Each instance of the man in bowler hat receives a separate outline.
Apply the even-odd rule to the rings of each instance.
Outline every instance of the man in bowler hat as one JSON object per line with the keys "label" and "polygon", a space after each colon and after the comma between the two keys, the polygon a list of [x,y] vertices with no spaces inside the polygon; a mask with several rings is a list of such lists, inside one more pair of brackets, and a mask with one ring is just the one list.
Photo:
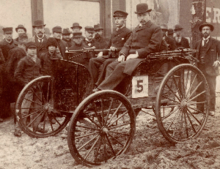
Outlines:
{"label": "man in bowler hat", "polygon": [[96,24],[98,25],[94,25],[94,33],[95,31],[94,35],[95,47],[98,49],[103,49],[107,47],[108,43],[108,38],[107,40],[104,36],[103,38],[103,26],[102,28],[100,24]]}
{"label": "man in bowler hat", "polygon": [[168,50],[175,50],[176,48],[175,40],[174,39],[167,36],[168,30],[168,28],[166,24],[162,24],[161,27],[163,34],[163,39],[165,43],[165,45],[166,45]]}
{"label": "man in bowler hat", "polygon": [[182,32],[183,28],[178,24],[177,25],[176,24],[174,28],[175,36],[175,40],[177,48],[180,47],[186,48],[190,48],[188,40],[184,37],[182,36]]}
{"label": "man in bowler hat", "polygon": [[58,48],[59,49],[62,56],[62,57],[66,59],[66,55],[65,52],[67,45],[67,43],[61,39],[62,35],[62,28],[59,26],[55,26],[56,27],[53,27],[52,31],[53,33],[53,37],[56,39]]}
{"label": "man in bowler hat", "polygon": [[20,25],[22,24],[18,25],[15,29],[18,35],[18,37],[14,40],[17,42],[18,42],[19,36],[19,35],[27,32],[26,28],[22,25]]}
{"label": "man in bowler hat", "polygon": [[45,28],[46,24],[43,24],[45,23],[41,20],[35,20],[33,24],[34,34],[34,36],[29,40],[35,43],[37,48],[37,55],[39,56],[42,54],[40,53],[47,52],[46,46],[47,42],[47,36],[45,34]]}
{"label": "man in bowler hat", "polygon": [[98,57],[96,58],[91,58],[89,62],[89,69],[95,86],[97,86],[104,80],[106,72],[106,68],[108,65],[109,64],[116,60],[119,54],[119,50],[123,47],[124,44],[130,36],[131,32],[127,27],[126,29],[126,20],[128,13],[124,11],[120,10],[116,10],[113,15],[114,19],[115,27],[115,29],[114,29],[109,42],[107,46],[107,48],[111,49],[111,52],[107,53],[103,53],[102,55],[98,55]]}
{"label": "man in bowler hat", "polygon": [[[216,76],[219,75],[218,72],[218,68],[220,65],[220,41],[219,41],[215,39],[210,36],[211,32],[214,30],[214,26],[208,23],[204,23],[200,25],[199,29],[202,35],[202,39],[197,42],[194,47],[196,50],[200,51],[196,53],[196,58],[199,60],[198,67],[203,73],[205,76],[209,86],[210,92],[210,108],[209,106],[210,111],[210,115],[214,116],[215,114],[215,104],[216,100],[215,98],[216,80]],[[204,111],[204,107],[202,104],[198,107],[198,113],[202,113]],[[199,97],[199,100],[203,101],[202,100],[204,96],[203,95]]]}
{"label": "man in bowler hat", "polygon": [[67,47],[71,47],[73,44],[71,37],[71,33],[69,29],[70,28],[64,28],[62,32],[62,40],[66,42],[67,43]]}
{"label": "man in bowler hat", "polygon": [[131,35],[124,45],[122,49],[120,50],[118,59],[107,66],[107,71],[109,75],[94,91],[110,89],[116,89],[116,88],[123,80],[127,76],[132,74],[132,73],[140,62],[145,58],[147,57],[147,55],[153,52],[159,52],[162,41],[162,33],[161,28],[150,21],[150,15],[151,9],[149,9],[147,4],[145,3],[141,3],[136,6],[137,10],[136,12],[139,23],[136,28],[132,31]]}

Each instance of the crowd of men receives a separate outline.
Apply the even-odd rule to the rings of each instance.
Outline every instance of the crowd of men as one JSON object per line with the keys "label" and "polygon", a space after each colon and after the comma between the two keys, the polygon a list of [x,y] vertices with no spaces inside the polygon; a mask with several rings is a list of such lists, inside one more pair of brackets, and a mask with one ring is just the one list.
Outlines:
{"label": "crowd of men", "polygon": [[[188,40],[182,36],[182,32],[183,28],[179,25],[175,25],[174,29],[168,29],[167,25],[163,24],[159,26],[155,25],[151,20],[150,14],[151,10],[146,3],[139,3],[136,8],[136,12],[139,23],[132,31],[126,28],[126,20],[128,13],[120,10],[115,11],[113,15],[114,19],[115,27],[110,39],[103,38],[103,29],[99,24],[92,26],[85,26],[84,38],[82,35],[82,26],[78,23],[73,23],[71,32],[68,28],[63,29],[59,26],[55,26],[52,30],[52,37],[46,37],[44,29],[46,24],[41,20],[36,20],[33,25],[34,35],[31,39],[26,36],[26,29],[23,25],[19,25],[15,29],[18,34],[17,39],[12,39],[12,27],[7,27],[3,28],[4,34],[4,39],[0,43],[0,65],[1,63],[0,96],[1,99],[0,104],[1,109],[0,116],[0,122],[10,113],[10,103],[15,102],[18,94],[25,85],[33,79],[41,75],[51,75],[51,67],[54,62],[62,58],[67,59],[71,58],[75,61],[85,65],[89,70],[95,86],[94,92],[107,89],[116,89],[123,79],[127,76],[131,75],[136,67],[148,54],[165,50],[174,50],[180,47],[186,48],[190,48]],[[220,53],[220,42],[210,37],[210,33],[214,28],[211,24],[205,23],[199,27],[202,37],[195,48],[199,50],[196,56],[200,62],[199,67],[205,75],[209,84],[211,92],[211,98],[214,99],[215,97],[216,74],[213,73],[220,63],[217,58]],[[67,47],[71,50],[76,50],[94,47],[97,49],[110,49],[110,51],[101,51],[95,54],[90,55],[89,52],[82,55],[75,54],[71,55],[65,52]],[[211,114],[214,115],[215,107],[215,100],[211,100]]]}

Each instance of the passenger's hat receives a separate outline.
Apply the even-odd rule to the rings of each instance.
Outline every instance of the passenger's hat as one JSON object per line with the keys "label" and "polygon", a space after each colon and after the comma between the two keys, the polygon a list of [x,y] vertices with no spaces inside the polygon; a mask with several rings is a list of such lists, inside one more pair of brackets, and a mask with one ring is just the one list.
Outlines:
{"label": "passenger's hat", "polygon": [[18,25],[16,29],[15,27],[15,29],[17,33],[18,29],[23,29],[26,33],[26,28],[22,25]]}
{"label": "passenger's hat", "polygon": [[140,14],[152,11],[152,9],[149,9],[147,4],[145,3],[139,3],[141,4],[137,4],[136,9],[137,11],[134,13],[139,14]]}
{"label": "passenger's hat", "polygon": [[60,26],[56,26],[54,27],[53,27],[52,31],[58,33],[62,33],[62,28]]}
{"label": "passenger's hat", "polygon": [[210,30],[213,31],[214,30],[214,26],[212,24],[205,22],[203,23],[199,26],[199,30],[202,31],[202,29],[205,25],[206,26],[210,27]]}
{"label": "passenger's hat", "polygon": [[47,24],[44,24],[42,20],[35,20],[33,25],[33,29],[35,27],[44,26]]}
{"label": "passenger's hat", "polygon": [[184,28],[182,27],[178,24],[176,26],[175,24],[174,31],[182,30]]}
{"label": "passenger's hat", "polygon": [[73,34],[73,38],[81,38],[82,36],[82,32],[74,32]]}
{"label": "passenger's hat", "polygon": [[11,27],[6,27],[4,28],[3,29],[4,33],[12,33],[13,32],[13,28]]}
{"label": "passenger's hat", "polygon": [[83,28],[79,25],[80,24],[76,22],[74,23],[73,24],[71,28],[72,29],[77,27],[81,29]]}
{"label": "passenger's hat", "polygon": [[116,10],[113,15],[113,17],[127,17],[128,13],[124,11],[120,10]]}
{"label": "passenger's hat", "polygon": [[96,24],[98,25],[94,25],[94,31],[104,30],[102,29],[104,28],[100,26],[100,24]]}
{"label": "passenger's hat", "polygon": [[91,26],[86,26],[85,29],[87,32],[93,33],[94,32],[94,28]]}
{"label": "passenger's hat", "polygon": [[26,46],[27,50],[29,48],[37,48],[36,44],[33,42],[31,41],[27,43]]}
{"label": "passenger's hat", "polygon": [[69,29],[70,28],[64,28],[62,32],[62,35],[70,35],[71,33]]}
{"label": "passenger's hat", "polygon": [[163,24],[160,26],[162,30],[164,30],[168,31],[168,28],[166,24]]}
{"label": "passenger's hat", "polygon": [[53,46],[57,48],[57,42],[55,38],[50,37],[49,39],[48,37],[47,44],[47,49],[49,46]]}
{"label": "passenger's hat", "polygon": [[20,35],[19,33],[18,40],[18,41],[26,39],[28,39],[28,37],[26,33],[21,33]]}
{"label": "passenger's hat", "polygon": [[174,32],[173,29],[169,28],[171,29],[168,29],[168,35],[173,35]]}

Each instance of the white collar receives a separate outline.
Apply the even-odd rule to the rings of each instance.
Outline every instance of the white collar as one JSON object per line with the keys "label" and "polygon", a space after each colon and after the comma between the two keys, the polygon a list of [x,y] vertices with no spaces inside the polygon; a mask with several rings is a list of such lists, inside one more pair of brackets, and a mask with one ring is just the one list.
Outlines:
{"label": "white collar", "polygon": [[206,38],[203,37],[203,40],[209,40],[210,38],[210,36],[209,36]]}

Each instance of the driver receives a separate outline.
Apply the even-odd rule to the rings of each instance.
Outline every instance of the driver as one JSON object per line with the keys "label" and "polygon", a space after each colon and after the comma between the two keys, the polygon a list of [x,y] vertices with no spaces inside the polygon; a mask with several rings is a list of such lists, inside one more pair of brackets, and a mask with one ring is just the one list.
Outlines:
{"label": "driver", "polygon": [[141,3],[136,6],[137,11],[136,12],[139,23],[136,28],[132,31],[130,38],[128,39],[119,53],[119,58],[115,61],[108,65],[106,70],[109,75],[97,88],[93,90],[95,92],[101,90],[111,89],[115,89],[126,76],[132,74],[136,67],[143,59],[147,57],[147,55],[153,52],[158,52],[160,49],[162,42],[162,37],[163,35],[160,27],[155,25],[155,24],[150,21],[150,15],[151,9],[149,9],[147,4],[145,3]]}

